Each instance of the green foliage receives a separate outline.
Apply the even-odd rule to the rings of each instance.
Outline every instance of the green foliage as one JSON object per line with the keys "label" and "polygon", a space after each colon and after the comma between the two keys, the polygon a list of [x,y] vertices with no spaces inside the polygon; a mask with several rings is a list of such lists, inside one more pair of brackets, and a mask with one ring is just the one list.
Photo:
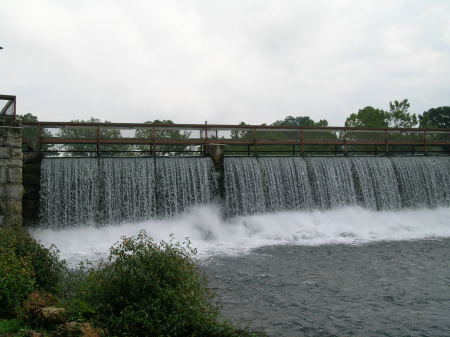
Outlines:
{"label": "green foliage", "polygon": [[[47,130],[43,129],[41,135],[37,126],[31,126],[25,125],[22,132],[23,136],[23,139],[27,141],[27,145],[26,146],[30,149],[35,150],[39,143],[38,140],[39,136],[46,137],[51,137],[51,133]],[[18,115],[17,114],[16,119],[22,122],[38,122],[38,117],[30,113],[26,114]],[[50,145],[46,144],[41,146],[41,151],[51,151],[56,149],[55,145]],[[24,151],[28,150],[26,147]]]}
{"label": "green foliage", "polygon": [[346,119],[345,124],[346,127],[356,127],[377,128],[383,128],[388,127],[387,119],[387,115],[385,111],[371,107],[372,106],[368,106],[360,110],[356,113],[353,113]]}
{"label": "green foliage", "polygon": [[20,114],[16,115],[16,119],[19,121],[24,122],[38,122],[38,117],[30,113],[25,113],[27,114]]}
{"label": "green foliage", "polygon": [[[275,140],[286,141],[288,144],[258,146],[259,152],[271,155],[281,155],[279,154],[290,155],[294,151],[299,152],[300,148],[298,145],[294,147],[288,141],[298,142],[301,138],[300,130],[296,129],[288,129],[284,130],[268,129],[264,130],[260,129],[253,130],[244,128],[231,131],[231,139],[240,140]],[[325,127],[329,125],[326,120],[313,121],[309,116],[288,116],[282,120],[278,120],[270,125],[274,126],[301,127]],[[317,140],[335,140],[337,137],[335,133],[323,130],[306,130],[302,133],[306,140],[310,141]],[[227,145],[226,149],[229,154],[245,154],[245,152],[253,153],[255,148],[244,145]],[[308,145],[308,151],[330,150],[328,146]],[[242,121],[239,126],[248,126]],[[260,125],[264,126],[265,124]]]}
{"label": "green foliage", "polygon": [[0,316],[6,316],[14,314],[16,307],[25,299],[27,295],[33,291],[34,287],[34,272],[30,262],[26,258],[16,256],[13,244],[0,245]]}
{"label": "green foliage", "polygon": [[386,115],[386,119],[388,127],[395,128],[414,128],[417,124],[417,118],[415,114],[410,114],[408,111],[410,104],[407,99],[403,99],[405,100],[399,101],[395,100],[394,102],[390,102],[389,107],[390,105],[390,110]]}
{"label": "green foliage", "polygon": [[[149,128],[136,129],[135,138],[148,138],[152,139],[154,137],[161,140],[162,139],[179,140],[188,139],[192,133],[188,131],[173,130],[169,129],[164,130]],[[178,151],[185,151],[189,150],[190,146],[182,144],[177,144],[173,145],[158,145],[158,151],[162,151],[174,155],[179,155],[182,153]],[[175,124],[170,120],[155,120],[153,121],[146,121],[145,124]],[[148,145],[140,145],[137,147],[143,151],[148,151],[149,147]]]}
{"label": "green foliage", "polygon": [[91,320],[95,317],[96,311],[93,306],[86,302],[78,298],[72,298],[67,301],[64,306],[68,313],[70,321],[75,321],[82,322]]}
{"label": "green foliage", "polygon": [[345,126],[350,127],[377,128],[412,128],[416,126],[417,122],[417,118],[415,114],[410,114],[408,111],[410,104],[406,98],[401,101],[394,101],[389,103],[390,111],[385,111],[381,109],[377,109],[370,106],[360,109],[357,113],[353,113],[346,119]]}
{"label": "green foliage", "polygon": [[34,275],[37,289],[51,292],[56,291],[65,268],[65,262],[59,260],[58,250],[54,247],[48,249],[43,246],[32,238],[23,228],[19,227],[20,228],[0,228],[0,247],[7,247],[11,248],[18,259],[23,259],[29,263]]}
{"label": "green foliage", "polygon": [[[80,126],[72,127],[68,126],[60,129],[56,136],[61,138],[78,139],[97,139],[97,127],[93,126],[78,127]],[[92,144],[67,144],[60,147],[62,149],[66,151],[79,151],[77,152],[68,152],[67,156],[96,156],[96,146]],[[120,130],[116,128],[107,128],[103,127],[99,129],[98,138],[121,138]],[[123,146],[119,145],[102,145],[100,151],[119,151],[124,150]],[[102,123],[100,119],[92,117],[87,120],[73,120],[70,122],[81,123]],[[111,123],[108,121],[104,121],[103,123]]]}
{"label": "green foliage", "polygon": [[421,115],[419,115],[420,127],[427,128],[450,128],[450,106],[442,106],[437,108],[432,108],[425,112]]}
{"label": "green foliage", "polygon": [[143,231],[135,238],[125,238],[119,243],[112,247],[110,251],[109,261],[103,263],[96,269],[91,269],[78,296],[89,303],[95,311],[96,319],[100,325],[110,330],[113,335],[130,336],[205,336],[204,330],[227,329],[217,322],[218,311],[216,307],[211,304],[212,294],[207,287],[205,278],[199,271],[194,258],[195,251],[191,248],[189,243],[182,245],[178,243],[168,242],[154,243]]}
{"label": "green foliage", "polygon": [[312,127],[316,126],[317,127],[323,127],[328,126],[328,121],[326,120],[319,120],[317,123],[308,116],[299,116],[295,117],[291,116],[287,116],[284,120],[279,120],[271,124],[274,126],[297,126]]}
{"label": "green foliage", "polygon": [[22,329],[22,322],[18,319],[0,319],[0,336],[5,336],[6,334],[13,333],[17,332]]}

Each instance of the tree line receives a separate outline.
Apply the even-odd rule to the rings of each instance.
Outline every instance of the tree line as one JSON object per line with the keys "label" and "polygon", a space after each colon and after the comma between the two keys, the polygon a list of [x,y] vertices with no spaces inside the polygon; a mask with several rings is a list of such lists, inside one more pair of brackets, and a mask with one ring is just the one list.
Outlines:
{"label": "tree line", "polygon": [[[374,128],[450,128],[450,106],[443,106],[430,109],[418,115],[409,112],[410,104],[407,99],[390,101],[388,110],[367,106],[348,116],[345,122],[345,127]],[[121,129],[101,127],[98,136],[96,127],[72,127],[68,126],[59,129],[55,134],[44,128],[42,137],[77,138],[122,138]],[[298,135],[293,132],[272,130],[268,131],[259,131],[255,133],[248,129],[231,130],[230,139],[242,140],[249,139],[263,139],[284,140],[297,139]],[[126,137],[139,138],[152,138],[178,140],[187,139],[192,136],[191,131],[144,128],[137,128],[132,135]],[[321,127],[328,126],[328,121],[324,119],[316,121],[308,116],[294,116],[290,115],[281,120],[262,125],[278,126]],[[70,155],[81,155],[96,156],[96,145],[88,144],[68,144],[66,145],[46,145],[43,150],[65,151]],[[112,155],[128,152],[130,155],[134,152],[149,153],[153,150],[151,145],[141,145],[105,144],[100,146],[102,152]],[[181,144],[175,145],[158,145],[158,151],[177,155],[190,150],[195,151],[193,146]],[[334,140],[341,136],[334,132],[317,130],[319,131],[309,132],[307,136],[311,139]],[[37,122],[39,118],[29,113],[22,115],[18,115],[17,119],[24,122]],[[227,147],[229,151],[242,152],[250,151],[250,146],[231,145]],[[24,128],[24,138],[32,138],[37,136],[37,128]],[[275,145],[270,148],[274,153],[278,151],[287,152],[291,151],[291,147],[284,145]],[[97,118],[92,117],[87,120],[74,120],[70,122],[111,123],[108,121],[102,121]],[[155,120],[144,122],[148,124],[175,124],[170,120]],[[309,150],[313,151],[328,148],[320,145],[310,145]],[[247,126],[246,122],[242,122],[238,125]],[[214,134],[210,134],[209,138],[215,138]]]}

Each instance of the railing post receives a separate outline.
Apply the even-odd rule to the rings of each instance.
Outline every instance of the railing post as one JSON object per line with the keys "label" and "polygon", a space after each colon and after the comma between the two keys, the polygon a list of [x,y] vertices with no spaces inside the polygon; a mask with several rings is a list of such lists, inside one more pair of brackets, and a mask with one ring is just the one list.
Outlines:
{"label": "railing post", "polygon": [[38,143],[37,146],[39,152],[42,152],[42,144],[41,146],[42,142],[43,134],[43,129],[42,125],[39,124],[38,128],[37,143]]}
{"label": "railing post", "polygon": [[254,156],[255,156],[259,155],[257,153],[256,136],[256,128],[253,128],[253,136],[254,152]]}
{"label": "railing post", "polygon": [[304,131],[303,127],[301,127],[300,132],[301,149],[301,156],[304,156]]}
{"label": "railing post", "polygon": [[207,149],[208,145],[208,136],[207,121],[205,121],[205,125],[204,129],[205,133],[205,137],[203,149],[203,155],[206,156],[208,151]]}
{"label": "railing post", "polygon": [[423,135],[424,149],[424,154],[427,155],[427,141],[426,137],[427,133],[426,131],[427,130],[423,131]]}
{"label": "railing post", "polygon": [[348,150],[347,137],[347,128],[344,128],[344,155],[347,156],[348,152],[347,154]]}
{"label": "railing post", "polygon": [[154,158],[156,158],[156,129],[153,125],[152,127],[152,153]]}
{"label": "railing post", "polygon": [[385,155],[388,155],[389,151],[388,143],[387,134],[387,129],[384,130],[384,134],[385,150]]}
{"label": "railing post", "polygon": [[96,154],[98,159],[100,157],[99,152],[99,146],[100,130],[99,125],[97,125],[96,130]]}

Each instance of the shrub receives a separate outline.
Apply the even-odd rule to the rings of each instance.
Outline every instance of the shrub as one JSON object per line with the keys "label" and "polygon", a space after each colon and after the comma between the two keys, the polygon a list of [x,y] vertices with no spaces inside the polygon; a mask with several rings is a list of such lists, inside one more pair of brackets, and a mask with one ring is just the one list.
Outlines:
{"label": "shrub", "polygon": [[5,336],[10,333],[15,333],[22,329],[22,323],[20,320],[16,319],[8,319],[10,320],[3,319],[5,320],[0,319],[0,336]]}
{"label": "shrub", "polygon": [[34,273],[31,264],[24,258],[16,256],[14,250],[9,246],[0,246],[0,315],[5,316],[10,316],[15,313],[15,309],[26,297],[29,293],[33,291],[35,282],[34,279]]}
{"label": "shrub", "polygon": [[212,294],[207,287],[205,278],[199,271],[196,265],[194,257],[195,251],[191,248],[189,243],[182,245],[178,243],[168,242],[156,243],[142,231],[136,238],[125,238],[110,249],[108,261],[103,263],[97,268],[90,271],[82,288],[82,296],[94,308],[98,323],[111,331],[113,335],[130,336],[200,336],[199,332],[215,325],[218,314],[216,307],[211,302]]}
{"label": "shrub", "polygon": [[34,272],[36,283],[36,288],[44,291],[53,292],[56,290],[65,269],[65,262],[60,260],[59,259],[59,251],[53,246],[48,249],[32,238],[30,234],[26,232],[23,228],[19,227],[15,228],[0,228],[0,247],[10,247],[18,258],[24,258],[29,262]]}

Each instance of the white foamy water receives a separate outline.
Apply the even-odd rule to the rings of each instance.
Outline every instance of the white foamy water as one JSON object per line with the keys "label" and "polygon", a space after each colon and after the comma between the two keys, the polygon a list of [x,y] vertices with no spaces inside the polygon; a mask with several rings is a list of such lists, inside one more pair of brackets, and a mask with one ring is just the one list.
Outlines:
{"label": "white foamy water", "polygon": [[61,257],[67,260],[72,266],[85,259],[95,260],[107,256],[110,247],[123,236],[133,236],[144,230],[157,241],[166,240],[173,234],[176,241],[182,241],[188,236],[202,259],[217,254],[242,254],[258,247],[270,245],[313,245],[343,243],[350,244],[389,240],[408,240],[450,237],[450,208],[422,209],[391,211],[374,211],[356,207],[352,207],[323,211],[288,211],[248,216],[241,216],[223,220],[219,207],[210,205],[193,208],[190,212],[169,219],[148,221],[136,223],[126,223],[101,227],[88,226],[58,230],[45,228],[38,228],[31,231],[32,235],[46,246],[53,244],[57,246],[61,253]]}

